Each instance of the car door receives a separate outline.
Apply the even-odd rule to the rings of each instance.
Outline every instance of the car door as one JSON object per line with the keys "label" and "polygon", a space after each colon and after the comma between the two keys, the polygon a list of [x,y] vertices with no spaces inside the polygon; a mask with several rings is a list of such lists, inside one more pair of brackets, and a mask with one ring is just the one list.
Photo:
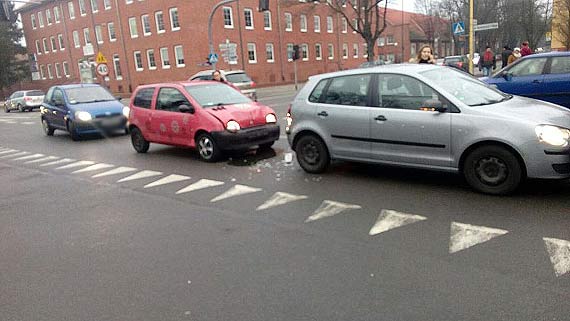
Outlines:
{"label": "car door", "polygon": [[321,97],[316,109],[315,121],[327,136],[330,143],[328,147],[333,158],[370,159],[370,140],[369,121],[371,109],[370,96],[372,74],[359,74],[354,75],[341,76],[330,79]]}
{"label": "car door", "polygon": [[187,113],[183,113],[179,111],[179,107],[183,105],[191,106],[191,103],[179,89],[172,87],[161,87],[158,93],[155,110],[152,114],[151,119],[152,132],[153,132],[157,141],[162,143],[176,145],[188,145],[190,141],[188,134],[189,117],[193,116]]}
{"label": "car door", "polygon": [[496,85],[501,91],[512,94],[524,96],[532,98],[539,98],[544,90],[544,75],[543,75],[547,61],[547,57],[538,57],[534,58],[526,58],[513,65],[501,73],[502,77],[496,78],[497,82]]}
{"label": "car door", "polygon": [[140,129],[146,139],[150,141],[154,141],[154,135],[152,131],[151,116],[154,111],[152,110],[154,99],[155,91],[155,87],[147,87],[138,89],[131,104],[131,108],[129,116],[129,122]]}
{"label": "car door", "polygon": [[49,108],[51,116],[49,121],[52,126],[62,128],[66,128],[65,117],[68,112],[68,107],[67,109],[66,100],[63,91],[59,88],[54,88],[51,98],[49,102]]}
{"label": "car door", "polygon": [[377,91],[375,95],[377,99],[377,105],[370,119],[371,151],[374,159],[387,162],[444,167],[449,167],[451,163],[451,112],[440,112],[424,107],[430,101],[436,100],[442,102],[444,107],[451,107],[445,99],[422,81],[406,75],[394,74],[378,74],[376,83]]}
{"label": "car door", "polygon": [[544,76],[544,90],[541,99],[570,108],[570,55],[565,56],[552,57],[547,65],[547,71]]}

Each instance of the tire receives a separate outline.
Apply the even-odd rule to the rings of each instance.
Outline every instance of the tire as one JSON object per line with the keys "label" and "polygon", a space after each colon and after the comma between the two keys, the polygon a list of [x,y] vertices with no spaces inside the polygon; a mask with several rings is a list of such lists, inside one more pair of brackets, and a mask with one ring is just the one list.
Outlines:
{"label": "tire", "polygon": [[53,136],[54,132],[55,129],[49,125],[48,121],[46,119],[42,119],[42,125],[44,132],[46,136]]}
{"label": "tire", "polygon": [[145,153],[149,150],[150,144],[144,137],[142,133],[139,128],[134,127],[131,131],[131,142],[133,146],[133,147],[137,152],[138,153]]}
{"label": "tire", "polygon": [[10,113],[10,110],[8,106],[6,105],[5,104],[4,109],[5,113]]}
{"label": "tire", "polygon": [[325,172],[330,163],[330,156],[327,148],[324,142],[319,137],[309,134],[301,137],[295,145],[295,149],[298,163],[306,172],[315,174]]}
{"label": "tire", "polygon": [[23,113],[25,110],[21,104],[18,104],[17,107],[19,111],[19,112]]}
{"label": "tire", "polygon": [[473,188],[482,193],[496,195],[505,195],[514,192],[519,186],[524,178],[524,172],[520,162],[512,152],[503,147],[499,146],[488,145],[477,148],[468,154],[463,164],[463,174],[468,184]]}
{"label": "tire", "polygon": [[79,134],[77,132],[74,124],[70,120],[67,127],[72,140],[75,141],[79,141],[81,138]]}
{"label": "tire", "polygon": [[274,145],[275,141],[273,141],[271,142],[259,145],[258,149],[261,150],[267,150],[269,149]]}
{"label": "tire", "polygon": [[196,140],[196,147],[199,155],[202,161],[209,162],[216,162],[221,156],[221,151],[218,147],[211,135],[204,133],[198,136]]}

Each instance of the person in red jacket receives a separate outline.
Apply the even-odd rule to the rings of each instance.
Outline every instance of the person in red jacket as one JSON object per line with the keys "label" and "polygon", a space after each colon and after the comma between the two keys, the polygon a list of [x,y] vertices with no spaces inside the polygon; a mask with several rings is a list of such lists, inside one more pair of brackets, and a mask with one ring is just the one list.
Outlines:
{"label": "person in red jacket", "polygon": [[532,53],[532,51],[527,41],[526,41],[522,43],[521,54],[522,57],[533,54]]}

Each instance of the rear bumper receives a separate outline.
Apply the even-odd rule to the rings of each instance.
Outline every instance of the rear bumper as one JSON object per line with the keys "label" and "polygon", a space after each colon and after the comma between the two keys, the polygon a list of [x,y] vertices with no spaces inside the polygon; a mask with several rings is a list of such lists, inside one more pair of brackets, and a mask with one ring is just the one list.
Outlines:
{"label": "rear bumper", "polygon": [[226,151],[248,149],[254,146],[273,142],[279,139],[280,132],[279,125],[275,124],[270,124],[251,128],[243,129],[236,133],[225,131],[220,131],[211,133],[216,143],[220,148],[222,150],[228,150]]}

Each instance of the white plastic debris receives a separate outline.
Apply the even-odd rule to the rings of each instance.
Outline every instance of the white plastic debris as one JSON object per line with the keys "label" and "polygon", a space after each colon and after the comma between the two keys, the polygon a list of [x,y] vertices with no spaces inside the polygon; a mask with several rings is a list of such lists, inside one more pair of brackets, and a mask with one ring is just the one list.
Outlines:
{"label": "white plastic debris", "polygon": [[293,154],[290,152],[286,153],[284,153],[284,159],[285,163],[291,163],[293,159]]}

